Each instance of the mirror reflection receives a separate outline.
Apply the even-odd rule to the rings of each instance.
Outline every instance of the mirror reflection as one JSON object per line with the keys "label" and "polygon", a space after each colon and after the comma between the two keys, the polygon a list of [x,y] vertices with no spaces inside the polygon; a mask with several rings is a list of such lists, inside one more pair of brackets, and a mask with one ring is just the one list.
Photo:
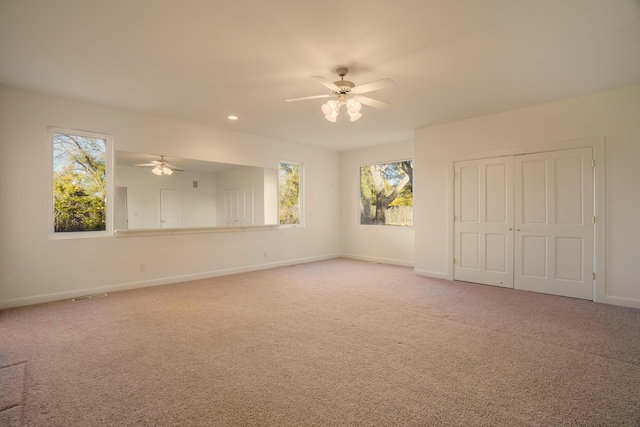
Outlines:
{"label": "mirror reflection", "polygon": [[147,229],[221,226],[226,227],[277,224],[277,210],[278,178],[276,169],[213,162],[123,151],[116,151],[115,182],[115,229]]}

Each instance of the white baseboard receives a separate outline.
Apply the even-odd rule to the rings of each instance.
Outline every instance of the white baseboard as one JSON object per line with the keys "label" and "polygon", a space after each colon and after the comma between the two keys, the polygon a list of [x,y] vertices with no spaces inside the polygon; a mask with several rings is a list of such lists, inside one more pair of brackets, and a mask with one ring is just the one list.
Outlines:
{"label": "white baseboard", "polygon": [[451,280],[447,273],[438,272],[426,270],[418,269],[414,269],[414,273],[417,275],[433,278]]}
{"label": "white baseboard", "polygon": [[240,267],[183,275],[110,285],[92,288],[87,288],[69,291],[51,293],[6,300],[0,300],[0,310],[10,308],[63,300],[84,296],[163,285],[203,279],[266,269],[338,258],[340,254],[327,255],[312,257],[295,259],[291,260]]}
{"label": "white baseboard", "polygon": [[636,308],[640,309],[640,300],[636,299],[620,297],[609,296],[605,296],[603,303],[626,307]]}
{"label": "white baseboard", "polygon": [[352,259],[377,263],[386,264],[396,265],[408,267],[413,267],[414,265],[413,261],[408,261],[384,258],[363,256],[359,255],[352,254],[348,254],[342,253],[344,254],[339,255],[344,258]]}
{"label": "white baseboard", "polygon": [[[13,299],[0,300],[0,310],[10,308],[69,299],[83,296],[149,287],[190,281],[235,274],[292,265],[332,259],[341,257],[372,262],[410,267],[415,266],[412,262],[400,260],[364,256],[349,254],[331,254],[321,256],[302,258],[284,261],[247,266],[176,276],[110,285],[93,288],[88,288],[62,292],[51,293]],[[640,309],[640,299],[610,296],[605,296],[602,303]],[[450,280],[446,273],[417,269],[413,268],[414,274],[422,276]]]}

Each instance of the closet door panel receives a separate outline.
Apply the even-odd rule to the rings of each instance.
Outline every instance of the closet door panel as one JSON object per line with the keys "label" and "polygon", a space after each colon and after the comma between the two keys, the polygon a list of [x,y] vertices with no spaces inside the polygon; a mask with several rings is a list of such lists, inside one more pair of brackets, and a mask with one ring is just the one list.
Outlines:
{"label": "closet door panel", "polygon": [[507,157],[458,162],[455,163],[455,190],[454,250],[455,254],[454,269],[454,279],[505,287],[513,287],[513,234],[512,230],[513,214],[512,157]]}
{"label": "closet door panel", "polygon": [[593,243],[594,228],[592,223],[593,207],[593,185],[592,150],[588,148],[522,155],[514,157],[515,209],[515,236],[514,287],[518,289],[589,299],[593,299]]}

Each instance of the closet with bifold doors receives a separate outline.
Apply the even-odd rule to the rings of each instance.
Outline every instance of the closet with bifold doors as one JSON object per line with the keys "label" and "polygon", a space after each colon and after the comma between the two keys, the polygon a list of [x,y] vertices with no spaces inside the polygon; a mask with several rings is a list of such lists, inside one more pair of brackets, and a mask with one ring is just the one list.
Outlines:
{"label": "closet with bifold doors", "polygon": [[593,300],[594,242],[593,148],[577,148],[557,151],[460,161],[454,163],[454,279],[459,280]]}

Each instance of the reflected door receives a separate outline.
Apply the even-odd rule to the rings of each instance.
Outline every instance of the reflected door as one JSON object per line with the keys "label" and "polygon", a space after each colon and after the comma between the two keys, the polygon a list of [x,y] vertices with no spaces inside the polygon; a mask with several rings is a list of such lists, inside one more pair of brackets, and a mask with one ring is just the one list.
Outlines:
{"label": "reflected door", "polygon": [[224,194],[223,207],[224,214],[223,219],[225,226],[248,226],[253,224],[253,193],[251,187],[237,189],[225,190]]}
{"label": "reflected door", "polygon": [[172,228],[179,227],[179,193],[177,189],[160,189],[160,212],[161,228]]}
{"label": "reflected door", "polygon": [[593,299],[593,257],[594,253],[593,198],[592,149],[578,149],[517,156],[514,161],[515,179],[515,288],[545,293],[588,299]]}

